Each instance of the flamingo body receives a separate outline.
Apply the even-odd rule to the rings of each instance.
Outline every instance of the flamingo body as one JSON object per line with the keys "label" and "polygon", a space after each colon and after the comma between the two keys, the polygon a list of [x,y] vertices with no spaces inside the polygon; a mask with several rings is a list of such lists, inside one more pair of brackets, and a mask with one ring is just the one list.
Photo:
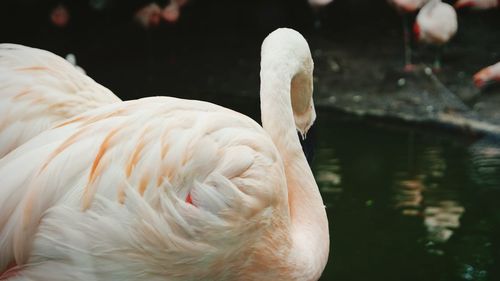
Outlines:
{"label": "flamingo body", "polygon": [[429,0],[388,0],[389,3],[393,6],[399,11],[401,12],[410,13],[414,12],[418,10],[426,4]]}
{"label": "flamingo body", "polygon": [[154,3],[151,3],[147,5],[138,10],[135,14],[135,18],[138,23],[143,27],[147,29],[159,25],[161,21],[161,18],[162,10],[158,4]]}
{"label": "flamingo body", "polygon": [[[300,146],[296,130],[305,134],[316,118],[312,101],[312,59],[307,43],[299,33],[288,29],[279,29],[269,35],[263,43],[261,67],[261,93],[262,127],[244,115],[210,103],[165,97],[155,97],[104,105],[76,116],[42,133],[0,160],[0,176],[2,183],[0,194],[0,270],[6,280],[318,280],[328,258],[328,224],[321,196]],[[12,270],[4,272],[15,261],[15,271],[12,277]]]}
{"label": "flamingo body", "polygon": [[456,33],[458,28],[457,16],[454,8],[450,5],[439,0],[432,0],[425,5],[419,12],[416,19],[414,30],[419,41],[430,44],[437,45],[442,45],[449,41]]}
{"label": "flamingo body", "polygon": [[500,5],[500,1],[498,0],[458,0],[455,4],[454,6],[458,9],[468,7],[470,7],[474,9],[483,10],[495,8],[499,6]]}
{"label": "flamingo body", "polygon": [[162,12],[161,14],[164,20],[170,23],[174,23],[177,22],[181,14],[181,8],[187,4],[189,2],[186,0],[171,0],[169,4],[163,8]]}
{"label": "flamingo body", "polygon": [[43,131],[58,123],[78,114],[102,105],[121,101],[113,93],[76,69],[73,65],[62,58],[43,50],[12,44],[0,44],[0,111],[2,115],[0,121],[0,158]]}
{"label": "flamingo body", "polygon": [[334,0],[308,0],[309,5],[314,8],[318,8],[326,6],[330,4]]}

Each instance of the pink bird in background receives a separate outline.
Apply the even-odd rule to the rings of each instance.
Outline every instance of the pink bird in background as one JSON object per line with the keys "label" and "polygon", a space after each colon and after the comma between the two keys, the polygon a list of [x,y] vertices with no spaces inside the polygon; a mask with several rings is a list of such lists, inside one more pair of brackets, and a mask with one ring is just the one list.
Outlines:
{"label": "pink bird in background", "polygon": [[64,5],[60,4],[55,7],[50,14],[50,20],[52,23],[54,25],[61,28],[67,26],[67,25],[70,20],[70,14],[66,7]]}
{"label": "pink bird in background", "polygon": [[482,69],[476,73],[473,77],[474,84],[479,88],[483,88],[486,86],[491,84],[500,82],[500,62]]}
{"label": "pink bird in background", "polygon": [[154,2],[147,5],[143,7],[136,12],[135,17],[139,24],[145,28],[149,28],[157,26],[161,23],[162,19],[168,23],[176,23],[181,15],[181,8],[189,2],[186,0],[171,0],[168,5],[163,8]]}
{"label": "pink bird in background", "polygon": [[151,3],[141,8],[136,12],[134,17],[138,23],[146,29],[157,26],[160,24],[162,17],[162,10],[160,6],[155,3]]}
{"label": "pink bird in background", "polygon": [[[226,281],[239,280],[282,280],[311,281],[318,280],[327,262],[329,250],[329,232],[325,207],[313,175],[302,150],[297,131],[304,136],[317,117],[313,102],[313,62],[308,44],[298,32],[290,29],[277,29],[264,40],[261,51],[260,89],[262,126],[241,113],[206,102],[168,97],[154,97],[122,102],[111,93],[74,69],[68,62],[47,52],[15,45],[4,45],[0,50],[0,57],[13,57],[0,63],[11,76],[10,106],[17,107],[17,99],[28,99],[22,111],[0,116],[0,121],[18,131],[28,130],[32,124],[11,122],[11,116],[33,116],[37,120],[47,120],[47,126],[39,134],[0,159],[0,238],[0,280],[183,280]],[[27,79],[39,75],[54,83],[45,90],[42,83]],[[47,106],[67,114],[58,122],[53,110],[46,111]],[[89,92],[77,92],[82,88]]]}
{"label": "pink bird in background", "polygon": [[164,9],[163,7],[162,13],[161,13],[164,20],[168,22],[173,23],[177,22],[180,16],[182,6],[183,7],[184,6],[189,2],[186,0],[170,0],[170,2]]}
{"label": "pink bird in background", "polygon": [[459,9],[461,8],[470,7],[474,9],[482,10],[496,8],[500,5],[500,1],[498,0],[459,0],[454,4],[455,8]]}
{"label": "pink bird in background", "polygon": [[419,11],[414,26],[414,32],[418,41],[424,43],[437,46],[438,48],[434,64],[435,69],[441,69],[441,48],[446,43],[456,34],[458,27],[457,16],[456,12],[452,6],[439,0],[431,0]]}
{"label": "pink bird in background", "polygon": [[426,4],[429,0],[388,0],[389,3],[393,6],[401,13],[413,13],[417,11]]}

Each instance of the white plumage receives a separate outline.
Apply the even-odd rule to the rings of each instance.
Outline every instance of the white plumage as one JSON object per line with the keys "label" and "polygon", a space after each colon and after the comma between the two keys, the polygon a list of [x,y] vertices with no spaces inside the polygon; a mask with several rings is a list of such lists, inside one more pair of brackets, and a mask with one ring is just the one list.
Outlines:
{"label": "white plumage", "polygon": [[430,0],[419,12],[416,19],[416,28],[419,41],[430,44],[441,45],[447,42],[456,34],[458,27],[457,16],[456,12],[452,6],[439,0]]}
{"label": "white plumage", "polygon": [[15,264],[4,276],[13,275],[6,280],[304,280],[318,280],[326,263],[329,249],[328,224],[323,203],[311,171],[301,149],[296,130],[306,133],[315,118],[312,96],[312,74],[313,64],[307,43],[301,35],[290,29],[279,29],[268,36],[263,43],[261,69],[261,103],[263,127],[244,115],[210,103],[164,97],[156,97],[107,104],[69,119],[42,133],[0,160],[0,176],[2,183],[0,194],[0,273]]}
{"label": "white plumage", "polygon": [[0,157],[5,155],[41,132],[57,123],[65,120],[78,114],[102,105],[121,101],[113,93],[87,76],[81,73],[72,65],[62,58],[43,50],[12,44],[0,44],[0,111],[2,115],[0,121]]}

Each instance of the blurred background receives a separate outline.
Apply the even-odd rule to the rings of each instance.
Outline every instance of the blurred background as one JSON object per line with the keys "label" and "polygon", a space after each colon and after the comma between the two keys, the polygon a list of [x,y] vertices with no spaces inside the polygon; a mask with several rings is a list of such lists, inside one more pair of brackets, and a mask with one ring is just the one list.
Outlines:
{"label": "blurred background", "polygon": [[[300,31],[309,42],[315,62],[315,101],[318,108],[318,120],[305,145],[329,214],[332,245],[330,261],[321,280],[500,280],[500,90],[498,86],[476,87],[472,77],[479,70],[500,61],[500,8],[479,10],[466,7],[458,10],[458,30],[453,38],[438,50],[435,46],[419,43],[412,34],[407,41],[412,51],[412,69],[405,68],[404,28],[412,29],[418,10],[408,11],[384,0],[337,0],[321,4],[310,3],[306,0],[185,0],[159,1],[75,0],[58,1],[28,0],[9,1],[0,2],[0,41],[27,45],[51,51],[76,63],[91,77],[125,100],[155,95],[164,95],[209,101],[229,107],[259,120],[259,78],[260,44],[267,34],[279,27],[290,27]],[[436,52],[440,53],[441,68],[434,67]]]}

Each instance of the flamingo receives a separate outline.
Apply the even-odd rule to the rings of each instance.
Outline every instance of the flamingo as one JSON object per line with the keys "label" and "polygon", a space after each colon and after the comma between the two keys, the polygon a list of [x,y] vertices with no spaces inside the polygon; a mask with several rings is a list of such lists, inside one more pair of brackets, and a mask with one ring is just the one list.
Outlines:
{"label": "flamingo", "polygon": [[498,0],[459,0],[455,3],[454,7],[458,9],[466,7],[472,7],[473,9],[477,9],[482,10],[495,8],[499,6],[500,6],[500,1]]}
{"label": "flamingo", "polygon": [[121,101],[113,93],[87,76],[81,73],[72,65],[62,58],[43,50],[12,44],[0,44],[0,110],[2,114],[0,120],[0,158],[42,132],[58,123],[90,109],[96,108],[101,105]]}
{"label": "flamingo", "polygon": [[157,26],[160,24],[162,16],[162,9],[155,3],[151,3],[141,8],[136,12],[134,17],[137,22],[143,27],[147,29],[151,27]]}
{"label": "flamingo", "polygon": [[473,77],[474,84],[479,88],[483,88],[488,85],[496,82],[500,82],[500,62],[482,69],[476,73]]}
{"label": "flamingo", "polygon": [[188,0],[170,0],[170,2],[164,9],[163,7],[162,13],[161,13],[164,20],[170,23],[174,23],[177,22],[180,16],[180,10],[183,6],[187,4]]}
{"label": "flamingo", "polygon": [[56,26],[60,28],[66,27],[70,19],[70,14],[66,7],[64,5],[60,4],[54,8],[50,14],[50,19],[52,23]]}
{"label": "flamingo", "polygon": [[429,44],[438,46],[439,49],[437,53],[434,65],[435,69],[440,69],[441,65],[440,58],[441,46],[448,42],[456,33],[458,28],[457,15],[455,9],[449,4],[441,2],[441,0],[431,0],[419,11],[414,26],[414,31],[418,41]]}
{"label": "flamingo", "polygon": [[74,117],[41,134],[0,160],[0,176],[2,180],[0,206],[0,279],[11,280],[160,280],[293,280],[310,281],[319,279],[328,259],[329,245],[328,223],[325,208],[315,180],[301,148],[297,130],[304,136],[316,118],[312,96],[313,86],[313,63],[307,41],[297,32],[290,29],[278,29],[265,38],[261,52],[261,84],[260,88],[262,127],[250,118],[231,110],[206,102],[165,97],[152,97],[108,104]]}

